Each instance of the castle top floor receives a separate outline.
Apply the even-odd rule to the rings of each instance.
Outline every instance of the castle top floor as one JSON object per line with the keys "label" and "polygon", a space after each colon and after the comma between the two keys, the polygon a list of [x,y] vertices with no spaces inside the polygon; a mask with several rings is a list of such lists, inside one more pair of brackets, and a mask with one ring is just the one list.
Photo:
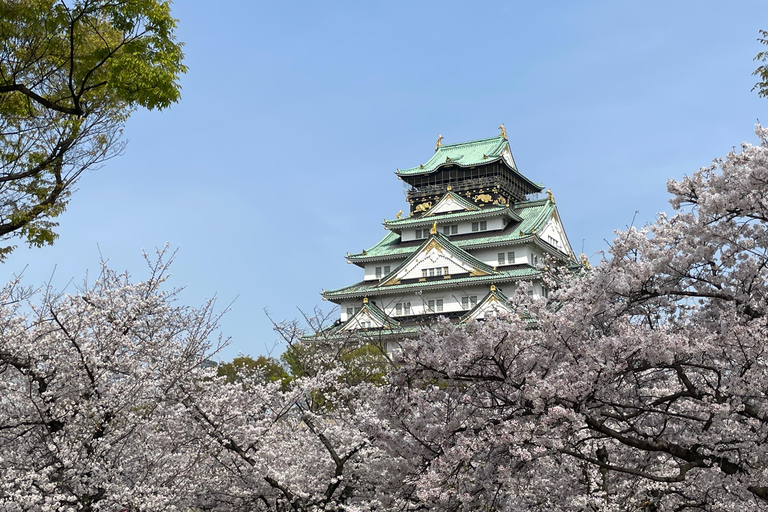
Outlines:
{"label": "castle top floor", "polygon": [[527,199],[527,195],[543,191],[543,187],[524,176],[518,171],[507,140],[506,132],[501,125],[502,133],[496,137],[448,145],[442,145],[442,136],[438,138],[434,154],[426,163],[409,169],[399,169],[395,174],[409,185],[407,199],[410,204],[410,214],[415,217],[426,211],[447,191],[452,191],[465,197],[479,206],[506,204],[510,205]]}

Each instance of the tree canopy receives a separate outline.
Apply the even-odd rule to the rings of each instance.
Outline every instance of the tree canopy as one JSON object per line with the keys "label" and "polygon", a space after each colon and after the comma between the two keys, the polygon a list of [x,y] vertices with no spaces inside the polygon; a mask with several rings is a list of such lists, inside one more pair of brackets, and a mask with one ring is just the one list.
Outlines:
{"label": "tree canopy", "polygon": [[[753,75],[758,77],[759,81],[754,85],[752,91],[757,90],[759,96],[764,97],[768,96],[768,66],[765,64],[761,64],[753,73]],[[768,31],[764,30],[760,30],[760,37],[756,40],[764,45],[768,45]],[[768,62],[768,51],[761,51],[756,56],[754,60],[761,62]]]}
{"label": "tree canopy", "polygon": [[[18,236],[34,247],[55,241],[55,218],[63,212],[76,181],[86,169],[93,169],[122,151],[121,130],[135,108],[164,109],[180,99],[179,75],[184,72],[182,45],[174,37],[176,21],[171,15],[169,0],[9,0],[0,3],[0,241]],[[13,246],[0,248],[0,255],[9,253]]]}

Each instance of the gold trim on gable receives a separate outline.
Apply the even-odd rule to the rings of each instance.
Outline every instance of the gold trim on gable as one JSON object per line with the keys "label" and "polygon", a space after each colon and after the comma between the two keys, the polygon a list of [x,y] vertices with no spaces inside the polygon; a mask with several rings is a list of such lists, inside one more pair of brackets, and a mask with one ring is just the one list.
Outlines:
{"label": "gold trim on gable", "polygon": [[438,252],[442,253],[442,247],[437,240],[433,239],[427,244],[424,249],[424,252],[428,252],[433,249],[436,249]]}

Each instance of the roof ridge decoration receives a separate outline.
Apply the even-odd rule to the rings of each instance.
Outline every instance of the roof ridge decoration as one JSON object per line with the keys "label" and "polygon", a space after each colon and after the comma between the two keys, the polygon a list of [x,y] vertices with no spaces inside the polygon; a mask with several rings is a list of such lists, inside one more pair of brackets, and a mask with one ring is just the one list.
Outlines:
{"label": "roof ridge decoration", "polygon": [[504,138],[506,140],[508,140],[507,133],[503,123],[500,124],[499,128],[501,131],[500,136]]}
{"label": "roof ridge decoration", "polygon": [[[435,232],[413,253],[394,269],[377,284],[376,288],[399,284],[402,279],[421,278],[423,276],[406,277],[420,269],[420,264],[427,260],[431,261],[432,268],[458,267],[472,276],[480,276],[493,275],[498,273],[494,268],[484,263],[464,250],[455,245],[446,237],[439,232]],[[449,279],[451,274],[443,275],[443,279]],[[445,261],[438,264],[439,258]],[[432,256],[432,252],[439,253]]]}

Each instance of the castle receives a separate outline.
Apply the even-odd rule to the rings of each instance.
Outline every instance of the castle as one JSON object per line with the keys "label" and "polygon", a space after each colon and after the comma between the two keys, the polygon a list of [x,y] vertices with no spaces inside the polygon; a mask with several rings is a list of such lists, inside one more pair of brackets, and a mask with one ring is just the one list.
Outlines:
{"label": "castle", "polygon": [[567,265],[575,264],[576,260],[560,219],[552,193],[548,190],[544,198],[536,199],[544,188],[518,172],[503,125],[499,136],[444,146],[440,135],[433,155],[425,163],[396,173],[408,186],[409,214],[383,222],[388,234],[371,248],[355,254],[347,254],[347,261],[363,269],[363,280],[349,286],[322,292],[323,299],[340,305],[340,318],[322,334],[329,336],[362,333],[380,337],[388,345],[414,332],[440,315],[458,323],[484,318],[488,313],[511,310],[508,297],[522,281],[532,282],[527,294],[546,299],[548,291],[541,278],[542,267],[546,257]]}

